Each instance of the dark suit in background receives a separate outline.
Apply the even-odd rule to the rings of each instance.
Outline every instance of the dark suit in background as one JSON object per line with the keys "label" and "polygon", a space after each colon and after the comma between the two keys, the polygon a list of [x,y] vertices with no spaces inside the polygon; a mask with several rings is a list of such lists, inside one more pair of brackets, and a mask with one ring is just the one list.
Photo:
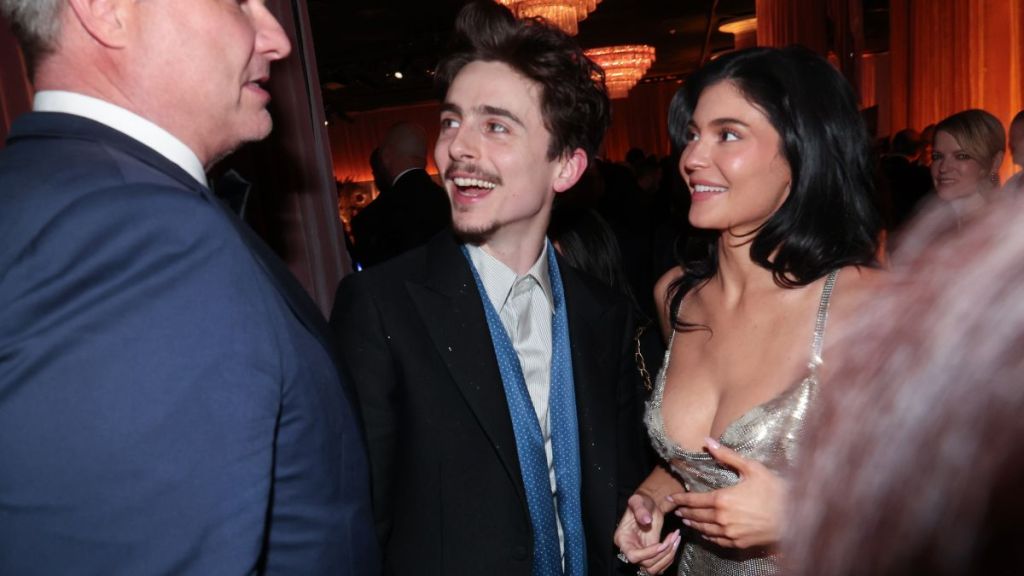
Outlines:
{"label": "dark suit in background", "polygon": [[450,205],[444,189],[435,183],[423,168],[413,168],[400,175],[389,190],[383,192],[372,202],[360,211],[352,220],[355,260],[365,267],[377,264],[424,243],[450,223]]}
{"label": "dark suit in background", "polygon": [[17,120],[0,158],[0,439],[0,574],[375,574],[377,561],[371,525],[364,444],[332,355],[325,321],[288,270],[251,231],[180,167],[130,137],[93,121],[68,114],[32,113]]}
{"label": "dark suit in background", "polygon": [[[349,378],[356,386],[370,446],[376,522],[385,555],[385,574],[530,576],[531,572],[532,531],[510,414],[481,299],[467,261],[450,233],[442,233],[425,245],[377,267],[348,277],[340,285],[331,324],[338,331]],[[582,477],[582,509],[590,575],[608,575],[627,566],[617,562],[611,536],[627,499],[644,474],[645,435],[640,420],[642,401],[631,356],[631,313],[626,299],[594,279],[581,275],[560,261],[567,308],[574,376]]]}

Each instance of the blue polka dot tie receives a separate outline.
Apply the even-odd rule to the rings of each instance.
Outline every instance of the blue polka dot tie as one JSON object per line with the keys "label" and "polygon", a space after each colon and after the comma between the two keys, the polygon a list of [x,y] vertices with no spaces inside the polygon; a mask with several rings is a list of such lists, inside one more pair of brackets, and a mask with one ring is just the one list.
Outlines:
{"label": "blue polka dot tie", "polygon": [[[549,243],[547,251],[549,272],[553,295],[551,381],[549,403],[552,447],[556,481],[556,492],[553,500],[540,424],[530,399],[522,368],[511,339],[486,293],[481,279],[464,247],[463,251],[470,264],[483,304],[496,355],[513,426],[522,478],[524,483],[534,539],[533,576],[586,576],[587,569],[580,494],[581,480],[577,415],[564,291],[553,247]],[[565,560],[563,569],[555,510],[556,504],[564,538]]]}

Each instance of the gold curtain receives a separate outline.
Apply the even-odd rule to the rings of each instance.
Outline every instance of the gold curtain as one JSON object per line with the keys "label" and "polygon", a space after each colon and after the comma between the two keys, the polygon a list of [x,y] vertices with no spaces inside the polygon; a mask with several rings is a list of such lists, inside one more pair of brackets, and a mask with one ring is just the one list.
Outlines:
{"label": "gold curtain", "polygon": [[821,0],[756,0],[757,32],[757,45],[762,46],[775,46],[780,47],[792,44],[800,44],[822,55],[826,54],[828,49],[826,31],[826,27],[828,3]]}
{"label": "gold curtain", "polygon": [[[1024,0],[890,0],[891,56],[891,116],[893,132],[906,127],[920,129],[958,111],[970,108],[982,108],[994,114],[1008,127],[1013,115],[1024,107],[1024,81],[1021,70],[1024,53]],[[1011,162],[1007,157],[1002,172],[1004,178],[1011,173]]]}

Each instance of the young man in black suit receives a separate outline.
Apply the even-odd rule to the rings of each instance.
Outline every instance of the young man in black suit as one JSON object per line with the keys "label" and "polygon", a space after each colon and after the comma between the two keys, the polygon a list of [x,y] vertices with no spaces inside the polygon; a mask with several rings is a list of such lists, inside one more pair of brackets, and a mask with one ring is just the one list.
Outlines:
{"label": "young man in black suit", "polygon": [[467,5],[457,20],[455,50],[439,66],[437,76],[445,92],[435,158],[451,203],[454,233],[442,233],[424,246],[341,282],[331,323],[342,338],[344,363],[356,388],[370,449],[375,516],[388,574],[609,575],[621,570],[611,538],[619,512],[644,472],[640,396],[630,356],[630,309],[625,300],[597,281],[573,271],[559,259],[545,235],[554,196],[575,185],[596,152],[608,122],[609,103],[596,65],[562,32],[535,21],[516,21],[506,8],[487,2]]}

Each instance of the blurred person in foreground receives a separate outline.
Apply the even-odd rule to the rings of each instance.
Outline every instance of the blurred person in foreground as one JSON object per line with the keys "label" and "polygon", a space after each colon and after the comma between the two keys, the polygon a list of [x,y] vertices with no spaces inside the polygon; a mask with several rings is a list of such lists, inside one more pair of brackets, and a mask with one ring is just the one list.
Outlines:
{"label": "blurred person in foreground", "polygon": [[204,171],[244,142],[263,139],[271,130],[266,84],[272,63],[290,54],[290,40],[262,0],[103,0],[1,0],[0,9],[13,24],[26,52],[36,93],[32,112],[16,119],[0,159],[0,461],[0,574],[310,574],[374,574],[377,570],[364,443],[335,362],[326,322],[300,285],[264,243],[209,192]]}
{"label": "blurred person in foreground", "polygon": [[640,389],[631,360],[631,308],[626,298],[600,281],[575,271],[560,258],[545,236],[555,196],[574,186],[593,159],[608,123],[609,100],[601,82],[602,72],[568,35],[538,20],[517,20],[508,9],[492,2],[473,2],[462,9],[456,22],[452,52],[439,63],[437,78],[444,92],[435,160],[452,205],[453,234],[440,233],[428,243],[341,281],[331,322],[342,338],[344,362],[356,387],[370,445],[376,526],[384,549],[386,574],[408,575],[609,576],[621,570],[610,536],[629,496],[644,474]]}
{"label": "blurred person in foreground", "polygon": [[1017,201],[988,208],[957,232],[957,223],[946,210],[931,210],[916,222],[893,257],[893,270],[826,350],[831,361],[829,382],[809,423],[807,442],[792,480],[791,508],[783,549],[792,576],[948,576],[1020,574],[1019,545],[1024,537],[1024,440],[1024,301],[1019,290],[1024,281],[1024,211]]}
{"label": "blurred person in foreground", "polygon": [[[691,76],[669,107],[669,129],[675,144],[682,149],[679,168],[691,192],[690,223],[704,233],[694,238],[690,253],[697,255],[661,277],[655,292],[668,349],[645,420],[653,444],[669,466],[656,468],[634,494],[614,536],[624,559],[639,566],[641,574],[662,572],[682,542],[678,574],[761,575],[779,573],[777,546],[785,520],[785,480],[802,440],[804,419],[815,410],[823,360],[821,353],[831,301],[847,303],[872,277],[880,222],[871,200],[873,185],[868,136],[849,84],[827,61],[800,47],[782,49],[760,48],[735,52],[713,61]],[[687,529],[660,537],[665,514],[678,514]]]}

